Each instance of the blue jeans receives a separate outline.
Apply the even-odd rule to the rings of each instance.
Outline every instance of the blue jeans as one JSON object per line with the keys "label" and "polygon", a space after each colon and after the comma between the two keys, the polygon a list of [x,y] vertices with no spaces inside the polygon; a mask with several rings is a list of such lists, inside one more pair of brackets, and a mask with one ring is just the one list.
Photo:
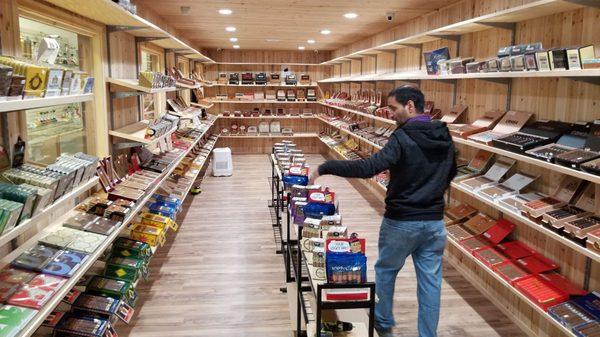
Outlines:
{"label": "blue jeans", "polygon": [[393,313],[393,301],[396,276],[404,265],[406,257],[411,255],[415,266],[418,286],[417,294],[419,307],[418,316],[418,329],[420,337],[436,337],[439,318],[442,276],[442,261],[443,253],[446,243],[446,231],[443,221],[400,221],[384,218],[380,229],[379,240],[379,256],[375,265],[376,277],[376,291],[378,299],[375,310],[375,325],[377,329],[385,330],[390,329],[395,325]]}

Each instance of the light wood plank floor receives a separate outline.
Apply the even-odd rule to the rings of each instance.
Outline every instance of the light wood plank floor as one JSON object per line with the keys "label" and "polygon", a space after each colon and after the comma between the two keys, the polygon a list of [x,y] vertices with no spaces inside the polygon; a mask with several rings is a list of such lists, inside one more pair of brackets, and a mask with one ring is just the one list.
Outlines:
{"label": "light wood plank floor", "polygon": [[[150,281],[139,285],[140,300],[137,313],[129,326],[119,326],[119,336],[148,336],[281,337],[290,336],[290,327],[287,296],[278,291],[284,284],[284,269],[281,255],[276,255],[267,202],[270,191],[267,178],[270,173],[270,165],[266,155],[234,155],[234,176],[218,178],[207,176],[202,185],[203,194],[186,200],[180,231],[175,234],[171,233],[166,246],[162,248],[152,260]],[[442,314],[439,331],[439,337],[499,336],[510,337],[525,335],[449,265],[445,265],[442,304]],[[377,236],[384,203],[356,182],[336,177],[323,177],[317,182],[331,187],[337,194],[345,224],[352,230],[367,238],[370,279],[374,279],[373,265],[377,257]],[[416,336],[416,283],[412,261],[407,261],[405,268],[399,275],[396,285],[395,306],[398,336]],[[308,162],[314,165],[325,160],[319,155],[311,155]]]}

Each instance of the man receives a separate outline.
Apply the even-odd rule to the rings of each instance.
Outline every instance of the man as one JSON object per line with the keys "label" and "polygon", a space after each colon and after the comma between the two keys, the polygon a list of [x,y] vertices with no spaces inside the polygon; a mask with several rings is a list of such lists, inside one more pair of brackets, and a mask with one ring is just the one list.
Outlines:
{"label": "man", "polygon": [[393,313],[393,300],[396,276],[404,265],[406,257],[412,256],[417,275],[419,312],[418,317],[419,337],[436,337],[440,306],[440,293],[442,278],[442,257],[446,242],[446,231],[443,221],[444,193],[456,173],[455,148],[445,123],[431,120],[429,116],[424,114],[424,95],[420,90],[406,85],[395,89],[388,95],[388,104],[393,112],[393,118],[399,125],[383,149],[367,158],[353,161],[335,160],[328,161],[321,165],[311,178],[312,182],[319,176],[328,174],[350,178],[369,178],[385,170],[390,170],[390,180],[385,200],[386,208],[379,235],[379,256],[375,265],[378,302],[375,311],[375,327],[380,337],[393,337],[392,330],[395,324]]}

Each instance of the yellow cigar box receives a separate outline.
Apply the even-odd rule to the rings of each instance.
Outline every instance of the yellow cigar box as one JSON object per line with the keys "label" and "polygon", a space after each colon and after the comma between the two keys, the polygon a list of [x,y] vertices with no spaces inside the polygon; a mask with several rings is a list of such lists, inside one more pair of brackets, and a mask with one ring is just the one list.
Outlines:
{"label": "yellow cigar box", "polygon": [[26,81],[24,91],[26,97],[42,97],[45,93],[48,74],[49,68],[35,65],[27,65],[25,72]]}
{"label": "yellow cigar box", "polygon": [[140,223],[134,225],[131,231],[130,237],[131,239],[143,242],[155,247],[158,246],[163,246],[166,240],[166,229],[152,226],[148,226]]}
{"label": "yellow cigar box", "polygon": [[141,214],[141,223],[145,225],[157,227],[167,230],[169,227],[175,232],[178,228],[177,223],[168,217],[152,213],[145,212]]}

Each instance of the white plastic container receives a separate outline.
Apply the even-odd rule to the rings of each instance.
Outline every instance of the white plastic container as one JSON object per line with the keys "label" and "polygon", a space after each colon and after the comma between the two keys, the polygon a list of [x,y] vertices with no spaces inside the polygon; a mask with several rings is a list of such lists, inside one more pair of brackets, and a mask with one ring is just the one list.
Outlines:
{"label": "white plastic container", "polygon": [[232,157],[230,148],[215,148],[213,151],[213,168],[212,172],[213,176],[231,176],[233,172]]}

